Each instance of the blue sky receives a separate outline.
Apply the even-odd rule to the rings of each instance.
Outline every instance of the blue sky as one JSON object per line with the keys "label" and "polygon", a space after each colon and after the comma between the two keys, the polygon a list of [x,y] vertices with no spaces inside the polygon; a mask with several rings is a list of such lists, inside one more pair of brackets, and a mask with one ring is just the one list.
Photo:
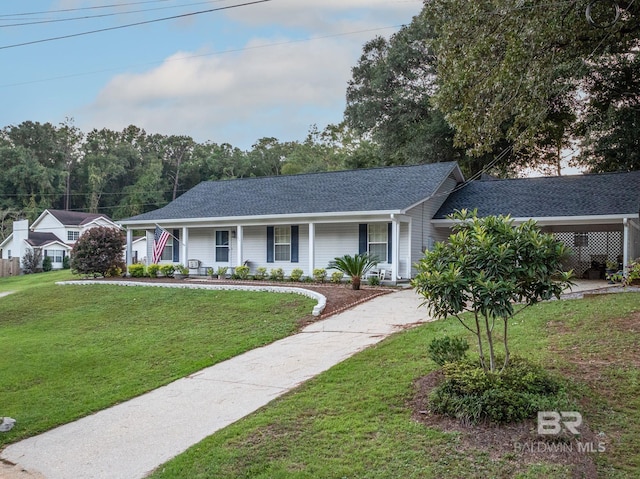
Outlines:
{"label": "blue sky", "polygon": [[[282,141],[303,140],[312,124],[322,127],[342,120],[347,82],[365,42],[377,35],[389,36],[419,12],[423,4],[418,0],[272,0],[257,4],[234,7],[252,0],[56,0],[25,0],[21,2],[2,2],[0,9],[0,61],[3,67],[0,82],[0,128],[30,120],[58,124],[69,118],[86,133],[92,129],[108,128],[119,130],[132,123],[150,133],[183,134],[202,142],[228,143],[247,150],[261,137],[275,137]],[[69,38],[14,47],[18,44],[230,6],[225,10]],[[113,14],[117,15],[51,22],[55,20]],[[48,22],[19,26],[15,23]]]}

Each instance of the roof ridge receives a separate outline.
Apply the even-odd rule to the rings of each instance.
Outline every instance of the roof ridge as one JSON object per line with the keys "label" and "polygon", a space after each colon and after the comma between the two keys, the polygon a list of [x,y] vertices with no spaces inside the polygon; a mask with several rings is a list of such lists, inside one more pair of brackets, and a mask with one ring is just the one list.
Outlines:
{"label": "roof ridge", "polygon": [[530,181],[535,180],[568,179],[577,178],[596,177],[631,174],[636,173],[640,174],[640,170],[633,170],[629,171],[621,171],[597,173],[586,173],[567,175],[536,176],[509,178],[495,178],[484,180],[470,180],[466,183],[477,182],[489,182],[524,181],[522,180]]}
{"label": "roof ridge", "polygon": [[213,180],[205,180],[200,183],[213,183],[227,181],[258,180],[281,178],[297,178],[307,176],[341,174],[355,172],[362,172],[380,170],[387,170],[394,169],[424,167],[438,165],[453,165],[458,163],[454,161],[446,161],[444,162],[440,162],[413,164],[394,165],[384,166],[385,165],[365,168],[357,168],[342,170],[335,170],[310,172],[291,174],[270,175],[260,176],[254,176],[238,178],[233,178]]}

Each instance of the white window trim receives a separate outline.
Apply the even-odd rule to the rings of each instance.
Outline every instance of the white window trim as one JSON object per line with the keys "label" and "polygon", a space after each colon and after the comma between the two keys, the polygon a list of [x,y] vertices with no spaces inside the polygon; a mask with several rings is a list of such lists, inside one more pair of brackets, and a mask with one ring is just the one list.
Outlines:
{"label": "white window trim", "polygon": [[[291,245],[292,247],[291,238],[291,226],[274,226],[274,262],[278,262],[285,263],[291,262]],[[277,254],[278,250],[278,246],[286,246],[287,255],[287,259],[278,259]],[[288,242],[278,242],[278,230],[286,230],[288,239]]]}

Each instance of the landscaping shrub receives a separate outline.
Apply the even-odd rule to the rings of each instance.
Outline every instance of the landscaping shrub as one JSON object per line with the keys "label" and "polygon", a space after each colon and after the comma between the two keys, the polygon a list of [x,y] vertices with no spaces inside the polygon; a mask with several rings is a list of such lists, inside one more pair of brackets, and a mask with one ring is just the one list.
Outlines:
{"label": "landscaping shrub", "polygon": [[315,281],[318,282],[322,283],[325,281],[327,274],[326,269],[322,268],[317,268],[313,270],[313,276]]}
{"label": "landscaping shrub", "polygon": [[235,279],[246,280],[249,276],[250,270],[249,266],[243,265],[235,267],[234,272],[232,276]]}
{"label": "landscaping shrub", "polygon": [[290,279],[297,282],[300,281],[304,273],[302,269],[298,268],[294,268],[296,269],[293,269],[290,275]]}
{"label": "landscaping shrub", "polygon": [[275,268],[270,270],[270,279],[274,281],[283,281],[284,279],[284,272],[282,268]]}
{"label": "landscaping shrub", "polygon": [[456,362],[461,360],[466,357],[466,352],[469,348],[467,341],[461,338],[452,338],[445,336],[446,337],[433,339],[428,347],[428,353],[430,358],[437,364],[441,366],[448,362]]}
{"label": "landscaping shrub", "polygon": [[42,260],[42,249],[35,249],[27,248],[24,255],[22,259],[22,270],[24,274],[28,274],[35,273],[42,271],[42,269],[40,265]]}
{"label": "landscaping shrub", "polygon": [[123,232],[117,228],[101,227],[94,227],[83,233],[73,247],[71,254],[71,266],[75,274],[111,276],[118,276],[117,272],[122,273],[122,268],[125,268],[122,254],[125,243],[125,237]]}
{"label": "landscaping shrub", "polygon": [[147,274],[152,278],[156,278],[160,269],[160,265],[158,264],[152,263],[154,264],[150,264],[147,268]]}
{"label": "landscaping shrub", "polygon": [[122,277],[123,275],[123,270],[120,266],[113,265],[102,275],[105,277]]}
{"label": "landscaping shrub", "polygon": [[42,268],[44,272],[47,272],[52,270],[52,261],[51,257],[47,256],[43,259],[42,264]]}
{"label": "landscaping shrub", "polygon": [[174,265],[170,264],[160,265],[160,272],[166,277],[173,277],[174,273],[175,273],[175,269]]}
{"label": "landscaping shrub", "polygon": [[337,257],[330,261],[328,268],[331,269],[335,269],[342,273],[346,274],[350,279],[353,290],[360,290],[361,278],[366,277],[367,273],[377,265],[380,260],[374,255],[370,255],[367,253],[353,255],[352,256],[347,254],[341,257]]}
{"label": "landscaping shrub", "polygon": [[542,368],[522,358],[513,357],[509,366],[500,373],[485,372],[477,359],[466,359],[455,362],[447,362],[443,364],[444,381],[434,389],[430,396],[430,407],[433,412],[450,416],[469,423],[477,423],[483,421],[498,423],[516,422],[535,417],[539,410],[568,410],[566,395],[560,383]]}
{"label": "landscaping shrub", "polygon": [[145,269],[144,265],[139,263],[135,263],[128,266],[128,271],[132,278],[133,277],[138,278],[146,276],[145,275]]}
{"label": "landscaping shrub", "polygon": [[266,267],[258,267],[255,274],[254,275],[254,279],[257,280],[264,280],[266,279],[268,275]]}
{"label": "landscaping shrub", "polygon": [[380,284],[380,279],[379,277],[374,275],[375,276],[369,276],[367,280],[369,285],[372,286],[379,286]]}
{"label": "landscaping shrub", "polygon": [[63,258],[62,267],[66,270],[70,269],[70,257],[67,255],[66,254]]}
{"label": "landscaping shrub", "polygon": [[344,276],[344,273],[341,271],[336,271],[332,273],[330,278],[331,282],[337,284],[341,283]]}

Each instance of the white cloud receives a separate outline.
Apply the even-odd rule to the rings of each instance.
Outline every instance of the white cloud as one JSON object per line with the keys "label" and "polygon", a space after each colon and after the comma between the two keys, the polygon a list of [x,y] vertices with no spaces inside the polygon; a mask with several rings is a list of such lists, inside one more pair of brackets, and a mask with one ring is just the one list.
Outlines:
{"label": "white cloud", "polygon": [[[116,76],[103,87],[93,103],[76,116],[80,127],[121,129],[130,124],[134,124],[154,133],[191,135],[198,141],[228,142],[242,148],[248,148],[261,137],[274,136],[284,141],[304,138],[311,123],[321,127],[342,120],[347,83],[365,42],[377,35],[390,35],[395,29],[360,31],[407,23],[421,8],[421,1],[355,0],[275,0],[267,3],[225,11],[227,22],[224,27],[254,38],[245,40],[238,52],[219,54],[214,47],[198,52],[183,51],[171,55],[159,66],[142,73],[129,73]],[[317,38],[300,42],[299,38]]]}
{"label": "white cloud", "polygon": [[226,14],[234,20],[251,25],[272,25],[277,24],[290,27],[303,28],[318,32],[339,31],[345,28],[390,25],[400,23],[408,23],[413,15],[420,11],[422,4],[421,0],[406,0],[402,1],[382,0],[277,0],[270,2],[231,10]]}
{"label": "white cloud", "polygon": [[[126,74],[115,77],[100,93],[88,110],[90,122],[118,130],[132,123],[149,131],[170,134],[189,134],[200,141],[229,142],[237,146],[248,148],[252,142],[264,136],[277,136],[289,133],[292,137],[280,139],[302,139],[312,122],[322,125],[328,110],[341,113],[344,103],[344,94],[352,63],[353,54],[333,38],[307,43],[293,43],[263,48],[256,48],[273,41],[254,40],[247,45],[248,49],[232,55],[200,56],[183,52],[167,59],[161,66],[141,74]],[[326,121],[338,122],[342,118],[338,117]]]}

